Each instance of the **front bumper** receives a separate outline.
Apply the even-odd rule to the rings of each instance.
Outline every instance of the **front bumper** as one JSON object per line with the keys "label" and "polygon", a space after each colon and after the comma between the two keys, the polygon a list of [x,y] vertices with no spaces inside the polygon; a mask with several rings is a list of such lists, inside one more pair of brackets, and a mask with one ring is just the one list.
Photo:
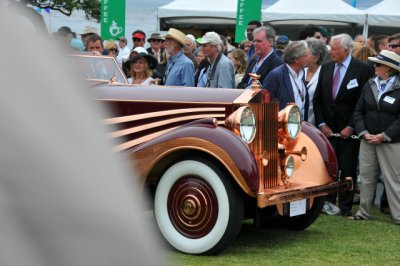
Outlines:
{"label": "front bumper", "polygon": [[307,186],[304,184],[291,184],[289,188],[286,189],[284,186],[280,186],[267,189],[257,194],[257,204],[259,208],[264,208],[268,206],[276,205],[303,199],[305,199],[322,196],[339,192],[340,191],[352,190],[353,188],[352,181],[351,177],[347,177],[345,181],[338,182],[334,182],[329,184],[316,186]]}

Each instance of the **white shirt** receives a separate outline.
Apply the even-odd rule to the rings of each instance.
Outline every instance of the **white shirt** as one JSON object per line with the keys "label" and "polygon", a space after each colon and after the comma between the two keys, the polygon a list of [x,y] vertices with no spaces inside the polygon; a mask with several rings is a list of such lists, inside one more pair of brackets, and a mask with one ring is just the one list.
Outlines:
{"label": "white shirt", "polygon": [[[376,83],[378,90],[378,101],[379,101],[381,97],[392,85],[394,81],[395,77],[394,75],[393,77],[392,77],[388,79],[383,82],[382,81],[379,77],[375,77],[374,80],[375,84]],[[384,90],[381,90],[381,83],[386,83]]]}
{"label": "white shirt", "polygon": [[301,109],[303,115],[304,117],[306,91],[306,89],[303,81],[304,73],[303,69],[300,70],[298,76],[297,73],[287,64],[285,65],[288,67],[291,83],[293,90],[296,105]]}
{"label": "white shirt", "polygon": [[[318,81],[318,80],[321,67],[320,65],[317,70],[314,74],[312,78],[310,80],[307,85],[308,91],[309,101],[308,118],[308,122],[314,125],[315,123],[315,117],[313,107],[313,99]],[[308,71],[308,67],[303,70],[305,71],[304,75],[307,76]]]}
{"label": "white shirt", "polygon": [[130,54],[130,50],[128,46],[125,46],[125,47],[121,49],[122,48],[119,48],[119,52],[118,54],[117,61],[120,66],[122,66],[122,63],[128,59]]}

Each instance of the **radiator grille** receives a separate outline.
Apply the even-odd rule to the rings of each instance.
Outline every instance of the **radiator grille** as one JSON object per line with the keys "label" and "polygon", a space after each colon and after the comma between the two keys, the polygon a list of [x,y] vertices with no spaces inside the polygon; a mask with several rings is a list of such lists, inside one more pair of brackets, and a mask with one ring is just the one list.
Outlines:
{"label": "radiator grille", "polygon": [[[278,119],[278,113],[279,103],[275,102],[265,104],[255,103],[250,105],[256,117],[257,129],[256,137],[250,145],[251,150],[257,155],[257,161],[260,178],[260,185],[259,190],[264,192],[264,189],[270,188],[278,186]],[[269,161],[267,166],[265,167],[262,162],[262,156],[264,153],[268,154]]]}

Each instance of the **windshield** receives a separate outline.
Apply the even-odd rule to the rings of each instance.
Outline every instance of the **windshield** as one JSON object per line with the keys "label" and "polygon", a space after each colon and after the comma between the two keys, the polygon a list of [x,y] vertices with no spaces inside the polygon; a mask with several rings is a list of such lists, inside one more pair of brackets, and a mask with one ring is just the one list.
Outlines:
{"label": "windshield", "polygon": [[128,83],[125,76],[118,65],[114,58],[110,57],[102,56],[80,55],[72,55],[73,63],[79,67],[79,71],[85,79],[93,79],[104,80],[122,83]]}

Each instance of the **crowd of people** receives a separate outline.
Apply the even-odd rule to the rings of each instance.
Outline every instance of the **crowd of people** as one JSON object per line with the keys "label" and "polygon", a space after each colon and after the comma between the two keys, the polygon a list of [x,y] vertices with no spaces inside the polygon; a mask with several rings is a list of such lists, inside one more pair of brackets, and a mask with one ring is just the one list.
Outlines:
{"label": "crowd of people", "polygon": [[[377,182],[382,178],[385,188],[381,201],[381,211],[391,215],[395,223],[400,224],[400,166],[395,163],[400,156],[400,34],[373,36],[367,39],[360,34],[353,38],[347,34],[341,34],[330,36],[325,28],[311,24],[301,27],[298,40],[289,40],[288,36],[278,35],[272,27],[262,25],[257,21],[250,21],[247,27],[247,39],[235,47],[229,42],[232,38],[210,31],[197,38],[190,34],[186,34],[172,27],[165,36],[155,32],[146,40],[146,33],[138,29],[132,33],[133,48],[129,48],[126,37],[119,38],[117,43],[112,40],[104,42],[94,27],[87,27],[81,34],[82,46],[68,27],[62,27],[56,34],[76,49],[115,57],[132,84],[222,88],[251,88],[253,81],[251,73],[257,74],[262,89],[270,90],[272,98],[279,100],[281,110],[290,102],[296,103],[302,111],[304,120],[316,126],[330,141],[336,152],[339,168],[338,181],[351,177],[355,187],[359,176],[360,184],[360,203],[358,211],[353,215],[354,190],[342,192],[337,195],[329,195],[324,209],[328,214],[330,207],[338,205],[339,214],[351,220],[366,220],[371,218],[371,206],[375,197]],[[143,48],[148,41],[150,48]]]}

